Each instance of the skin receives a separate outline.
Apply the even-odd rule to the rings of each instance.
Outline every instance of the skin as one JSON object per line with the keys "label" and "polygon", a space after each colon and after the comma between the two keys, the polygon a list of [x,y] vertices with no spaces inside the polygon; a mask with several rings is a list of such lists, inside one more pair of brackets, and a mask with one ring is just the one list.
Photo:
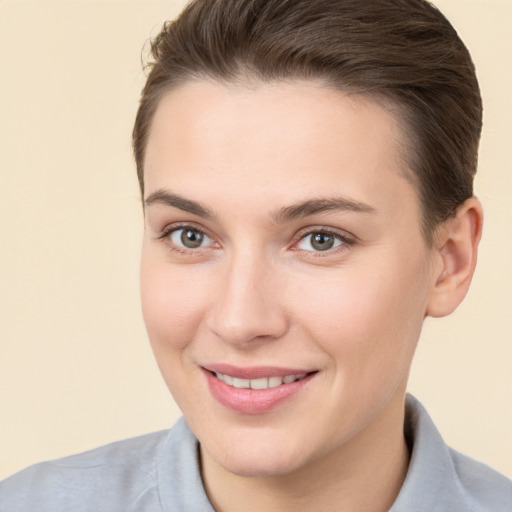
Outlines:
{"label": "skin", "polygon": [[[422,237],[419,199],[399,155],[400,125],[390,112],[362,96],[350,96],[307,82],[259,84],[248,87],[206,82],[187,83],[162,98],[152,125],[145,158],[145,229],[141,268],[142,309],[151,344],[164,379],[200,443],[203,481],[216,511],[387,511],[396,497],[407,472],[408,452],[403,436],[404,398],[410,365],[425,317],[446,315],[462,300],[471,279],[481,227],[481,208],[475,199],[468,200],[455,218],[440,229],[433,248]],[[210,393],[202,367],[217,363],[227,363],[239,367],[271,366],[306,369],[317,372],[298,393],[264,414],[243,414],[221,405]],[[338,208],[289,216],[290,206],[313,200],[344,199]],[[205,234],[199,248],[186,248],[181,240],[183,226]],[[333,248],[321,251],[311,244],[311,233],[327,233],[335,240]]]}

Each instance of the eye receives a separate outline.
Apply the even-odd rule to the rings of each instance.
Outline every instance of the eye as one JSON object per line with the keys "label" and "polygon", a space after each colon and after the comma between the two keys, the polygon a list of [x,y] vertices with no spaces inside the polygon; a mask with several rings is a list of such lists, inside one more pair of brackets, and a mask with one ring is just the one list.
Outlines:
{"label": "eye", "polygon": [[340,235],[325,231],[317,231],[315,232],[311,232],[302,237],[297,245],[297,249],[309,251],[327,251],[343,245],[347,241]]}
{"label": "eye", "polygon": [[207,246],[214,241],[203,232],[195,228],[189,227],[182,227],[177,229],[174,229],[168,233],[168,235],[172,243],[178,247],[189,249],[194,249]]}

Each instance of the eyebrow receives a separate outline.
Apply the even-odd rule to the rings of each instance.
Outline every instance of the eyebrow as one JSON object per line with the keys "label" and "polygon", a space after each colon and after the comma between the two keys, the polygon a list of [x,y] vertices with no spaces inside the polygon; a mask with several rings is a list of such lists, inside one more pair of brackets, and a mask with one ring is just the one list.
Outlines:
{"label": "eyebrow", "polygon": [[198,216],[207,219],[213,219],[215,216],[211,210],[199,202],[182,197],[164,190],[159,190],[148,196],[148,197],[144,202],[145,206],[149,206],[155,204],[159,204],[176,208],[181,210]]}
{"label": "eyebrow", "polygon": [[[317,198],[304,201],[284,207],[276,211],[271,214],[271,221],[276,224],[285,223],[292,220],[330,211],[347,211],[359,213],[367,213],[374,214],[378,211],[373,207],[364,203],[341,197],[334,197],[332,198]],[[206,219],[214,219],[215,215],[212,210],[199,202],[191,200],[165,190],[161,189],[149,195],[145,202],[145,206],[157,204],[173,207]]]}
{"label": "eyebrow", "polygon": [[285,207],[280,209],[273,214],[271,218],[274,223],[284,223],[296,219],[330,211],[347,211],[359,213],[365,213],[374,214],[378,211],[373,207],[364,203],[341,197],[334,197],[332,198],[321,198],[308,200]]}

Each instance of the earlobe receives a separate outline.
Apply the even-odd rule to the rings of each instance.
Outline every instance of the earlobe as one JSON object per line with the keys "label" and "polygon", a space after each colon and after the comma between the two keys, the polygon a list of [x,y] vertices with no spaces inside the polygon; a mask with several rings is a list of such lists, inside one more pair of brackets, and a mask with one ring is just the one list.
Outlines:
{"label": "earlobe", "polygon": [[437,243],[436,256],[439,263],[427,308],[426,315],[434,317],[440,317],[448,315],[454,311],[463,300],[469,288],[475,269],[477,258],[478,245],[481,237],[483,220],[483,213],[481,205],[478,199],[472,197],[464,202],[457,210],[455,217],[449,220],[440,228]]}

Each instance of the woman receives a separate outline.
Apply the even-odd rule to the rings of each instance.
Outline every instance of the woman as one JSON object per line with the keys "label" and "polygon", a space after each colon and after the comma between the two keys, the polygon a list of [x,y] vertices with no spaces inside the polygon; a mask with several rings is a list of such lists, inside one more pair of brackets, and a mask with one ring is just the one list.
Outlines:
{"label": "woman", "polygon": [[193,1],[176,22],[167,24],[154,42],[152,64],[134,127],[134,149],[144,206],[145,226],[141,271],[143,311],[149,337],[162,374],[185,417],[172,430],[127,441],[29,469],[5,481],[0,488],[0,510],[96,510],[274,511],[299,510],[349,511],[511,510],[512,483],[494,471],[447,448],[420,403],[405,394],[410,365],[425,317],[448,316],[464,298],[473,275],[482,224],[482,209],[472,190],[481,124],[481,101],[470,55],[449,23],[432,5],[418,0],[270,1]]}

